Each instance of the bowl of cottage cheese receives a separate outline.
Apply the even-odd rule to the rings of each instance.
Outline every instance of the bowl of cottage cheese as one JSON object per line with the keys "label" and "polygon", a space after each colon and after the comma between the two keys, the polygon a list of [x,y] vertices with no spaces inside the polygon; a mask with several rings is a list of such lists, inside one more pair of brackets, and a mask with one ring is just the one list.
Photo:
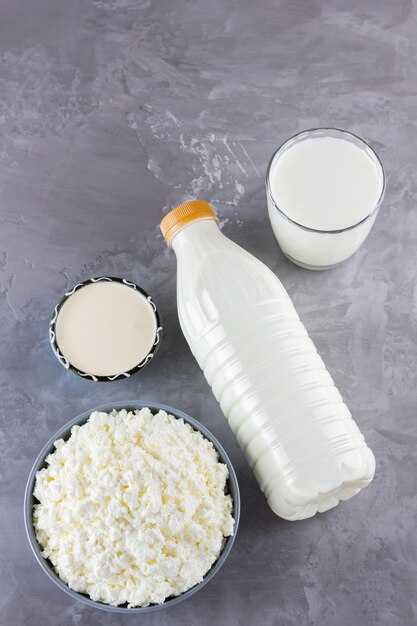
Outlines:
{"label": "bowl of cottage cheese", "polygon": [[240,512],[240,499],[237,479],[229,458],[219,442],[203,425],[179,410],[161,404],[137,402],[102,406],[78,416],[54,434],[38,455],[27,481],[24,506],[26,533],[37,561],[51,580],[72,597],[93,607],[120,613],[139,613],[152,611],[178,603],[197,592],[218,572],[229,554],[236,536]]}

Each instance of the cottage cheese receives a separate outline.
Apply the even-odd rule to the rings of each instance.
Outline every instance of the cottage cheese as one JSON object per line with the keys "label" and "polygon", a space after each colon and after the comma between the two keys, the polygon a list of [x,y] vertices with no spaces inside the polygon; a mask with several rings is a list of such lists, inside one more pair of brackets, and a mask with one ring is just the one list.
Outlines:
{"label": "cottage cheese", "polygon": [[54,443],[56,450],[46,458],[47,467],[37,473],[34,495],[40,503],[34,506],[34,525],[38,542],[43,547],[43,556],[51,561],[59,577],[73,590],[87,594],[94,600],[114,605],[146,606],[152,603],[162,603],[167,597],[179,595],[200,582],[219,556],[226,537],[233,534],[232,499],[224,492],[229,469],[221,463],[212,444],[188,424],[162,411],[154,416],[148,408],[133,412],[94,412],[83,426],[74,426],[67,441],[60,439]]}

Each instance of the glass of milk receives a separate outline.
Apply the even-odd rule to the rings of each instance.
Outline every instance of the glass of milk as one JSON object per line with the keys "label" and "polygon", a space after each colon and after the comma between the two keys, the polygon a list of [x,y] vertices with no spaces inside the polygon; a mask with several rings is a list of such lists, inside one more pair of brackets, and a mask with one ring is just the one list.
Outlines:
{"label": "glass of milk", "polygon": [[355,253],[368,235],[376,218],[385,190],[385,176],[382,164],[374,150],[364,141],[350,132],[329,128],[321,128],[302,132],[288,139],[274,154],[268,166],[266,179],[268,210],[273,231],[284,254],[295,263],[307,269],[320,270],[332,268]]}

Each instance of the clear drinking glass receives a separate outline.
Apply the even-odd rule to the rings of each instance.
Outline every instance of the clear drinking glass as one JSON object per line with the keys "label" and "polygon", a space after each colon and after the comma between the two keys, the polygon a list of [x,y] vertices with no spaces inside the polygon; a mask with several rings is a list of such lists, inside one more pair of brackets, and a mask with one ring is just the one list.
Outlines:
{"label": "clear drinking glass", "polygon": [[[273,155],[267,168],[266,183],[268,210],[271,223],[274,233],[281,248],[285,255],[296,264],[308,269],[319,270],[329,269],[336,266],[355,253],[368,235],[374,223],[385,192],[385,174],[381,161],[373,149],[363,140],[351,133],[343,130],[331,128],[321,128],[304,131],[288,139]],[[335,230],[321,230],[302,225],[289,217],[274,198],[271,186],[271,174],[285,152],[300,143],[313,139],[326,137],[342,139],[361,149],[374,164],[380,184],[380,193],[377,202],[369,207],[369,213],[362,219],[343,228]],[[303,184],[302,177],[299,184]]]}

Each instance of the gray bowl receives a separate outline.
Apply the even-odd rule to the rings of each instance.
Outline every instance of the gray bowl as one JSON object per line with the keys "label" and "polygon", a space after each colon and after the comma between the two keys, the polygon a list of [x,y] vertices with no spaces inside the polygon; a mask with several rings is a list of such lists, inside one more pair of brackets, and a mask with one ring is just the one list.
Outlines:
{"label": "gray bowl", "polygon": [[[24,517],[27,536],[33,552],[41,568],[56,585],[74,599],[95,608],[115,613],[134,614],[149,612],[172,606],[192,596],[211,580],[220,569],[229,555],[235,539],[238,527],[240,514],[240,497],[238,483],[234,469],[225,451],[217,439],[200,423],[181,411],[166,405],[153,402],[129,401],[103,405],[83,413],[69,422],[58,430],[43,447],[35,461],[27,481],[24,498]],[[93,411],[100,411],[109,412],[114,409],[119,410],[134,410],[148,407],[154,413],[163,410],[177,418],[181,418],[203,434],[208,440],[212,442],[219,455],[220,461],[227,465],[229,472],[227,487],[233,501],[234,535],[226,539],[222,552],[217,560],[201,582],[182,594],[168,599],[161,604],[157,604],[144,607],[129,608],[125,606],[116,607],[92,600],[86,595],[72,590],[59,578],[50,562],[41,555],[41,548],[36,539],[33,523],[33,507],[37,500],[33,495],[36,473],[45,466],[45,459],[54,449],[53,443],[59,438],[68,439],[72,426],[85,423]]]}

